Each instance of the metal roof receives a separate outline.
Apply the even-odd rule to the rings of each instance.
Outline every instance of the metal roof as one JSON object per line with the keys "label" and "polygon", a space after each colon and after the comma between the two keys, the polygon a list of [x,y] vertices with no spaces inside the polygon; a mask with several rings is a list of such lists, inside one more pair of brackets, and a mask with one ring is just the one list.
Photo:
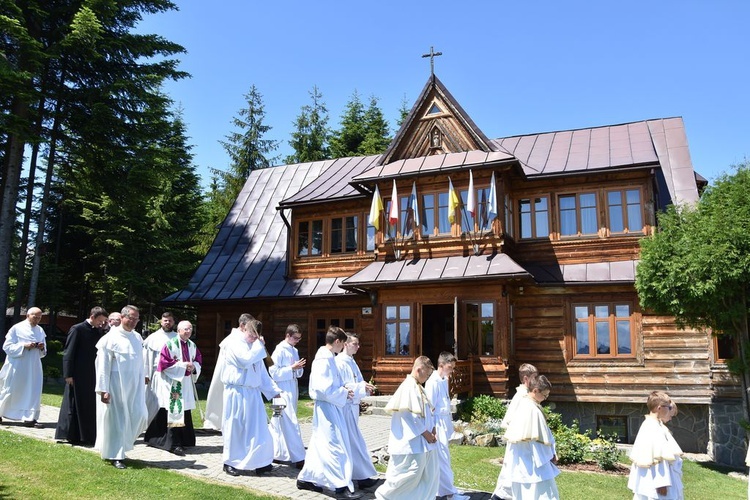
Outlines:
{"label": "metal roof", "polygon": [[490,278],[513,278],[530,277],[529,273],[506,254],[498,253],[492,255],[470,256],[462,256],[405,260],[400,260],[388,262],[378,261],[370,264],[342,282],[341,287],[352,289],[363,288],[389,284],[426,283],[439,281]]}
{"label": "metal roof", "polygon": [[320,175],[327,162],[314,162],[261,169],[252,172],[223,223],[209,251],[185,288],[167,297],[164,302],[186,302],[212,300],[233,300],[260,297],[288,297],[310,295],[336,295],[347,293],[337,286],[343,278],[328,278],[297,280],[285,280],[286,262],[287,228],[276,208],[282,199],[301,190]]}
{"label": "metal roof", "polygon": [[584,284],[607,283],[635,283],[637,260],[587,263],[560,265],[556,264],[525,264],[526,270],[533,275],[535,281],[540,284]]}

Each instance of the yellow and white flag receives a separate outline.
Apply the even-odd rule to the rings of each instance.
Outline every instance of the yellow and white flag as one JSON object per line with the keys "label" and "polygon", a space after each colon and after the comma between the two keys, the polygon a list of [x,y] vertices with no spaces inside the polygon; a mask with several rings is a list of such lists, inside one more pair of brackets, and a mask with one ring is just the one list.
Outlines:
{"label": "yellow and white flag", "polygon": [[455,221],[455,215],[456,211],[460,204],[458,195],[453,186],[451,179],[449,177],[448,209],[448,215],[449,221],[452,225]]}
{"label": "yellow and white flag", "polygon": [[380,230],[380,213],[384,210],[382,199],[377,185],[376,185],[372,201],[369,215],[368,220],[369,225],[373,226],[376,230]]}

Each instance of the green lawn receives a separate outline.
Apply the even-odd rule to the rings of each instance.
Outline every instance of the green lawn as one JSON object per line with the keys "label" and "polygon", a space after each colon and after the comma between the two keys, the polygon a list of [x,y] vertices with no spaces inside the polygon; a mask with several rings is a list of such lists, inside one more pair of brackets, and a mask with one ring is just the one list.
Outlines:
{"label": "green lawn", "polygon": [[[713,498],[725,500],[743,500],[747,498],[747,482],[728,476],[729,469],[693,462],[685,461],[683,468],[685,500]],[[502,456],[504,448],[489,448],[462,446],[451,446],[452,465],[454,472],[456,485],[464,488],[485,491],[494,491],[500,465],[492,461]],[[610,475],[563,471],[557,478],[557,482],[561,498],[565,500],[589,500],[593,499],[622,500],[630,500],[633,496],[631,491],[627,489],[627,475]]]}
{"label": "green lawn", "polygon": [[25,437],[0,429],[0,498],[73,499],[91,498],[104,499],[118,499],[134,497],[141,499],[219,499],[230,498],[260,500],[271,500],[279,498],[261,493],[191,478],[175,472],[151,467],[147,464],[130,459],[128,469],[120,471],[112,467],[96,454],[64,445],[47,442]]}

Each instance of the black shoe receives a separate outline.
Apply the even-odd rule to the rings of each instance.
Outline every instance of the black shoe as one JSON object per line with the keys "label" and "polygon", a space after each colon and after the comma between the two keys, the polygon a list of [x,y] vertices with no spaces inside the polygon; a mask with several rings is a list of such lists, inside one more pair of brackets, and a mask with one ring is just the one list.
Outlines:
{"label": "black shoe", "polygon": [[318,486],[311,482],[301,480],[297,479],[296,484],[297,488],[301,490],[307,490],[317,492],[322,492],[324,488]]}
{"label": "black shoe", "polygon": [[181,446],[177,446],[171,450],[172,453],[178,456],[184,456],[186,455],[184,450]]}
{"label": "black shoe", "polygon": [[344,487],[345,488],[337,488],[335,491],[335,498],[340,499],[348,499],[352,500],[357,499],[361,497],[361,493],[355,492],[351,492],[348,488]]}
{"label": "black shoe", "polygon": [[119,470],[126,469],[127,467],[123,461],[119,460],[112,460],[112,465],[117,469],[121,469]]}
{"label": "black shoe", "polygon": [[368,478],[366,479],[358,480],[357,483],[358,483],[358,487],[361,489],[369,488],[373,486],[378,483],[377,479],[372,478]]}
{"label": "black shoe", "polygon": [[23,421],[23,426],[31,428],[31,427],[35,427],[37,425],[37,421],[35,420],[31,420],[33,421]]}
{"label": "black shoe", "polygon": [[305,463],[304,459],[295,463],[294,466],[296,469],[300,470],[304,467]]}
{"label": "black shoe", "polygon": [[236,477],[240,476],[242,474],[237,469],[232,466],[225,464],[224,464],[223,468],[224,472],[231,476]]}
{"label": "black shoe", "polygon": [[255,474],[259,476],[263,475],[268,472],[272,471],[273,467],[270,463],[269,465],[255,469]]}

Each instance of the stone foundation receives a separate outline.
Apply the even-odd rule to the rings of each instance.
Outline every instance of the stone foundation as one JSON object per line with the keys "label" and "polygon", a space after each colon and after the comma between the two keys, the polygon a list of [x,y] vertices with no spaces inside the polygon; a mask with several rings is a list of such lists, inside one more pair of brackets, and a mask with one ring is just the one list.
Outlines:
{"label": "stone foundation", "polygon": [[745,468],[745,458],[747,449],[746,432],[740,423],[744,420],[741,400],[731,399],[725,400],[717,399],[709,406],[709,425],[711,430],[707,453],[718,463],[741,468]]}

